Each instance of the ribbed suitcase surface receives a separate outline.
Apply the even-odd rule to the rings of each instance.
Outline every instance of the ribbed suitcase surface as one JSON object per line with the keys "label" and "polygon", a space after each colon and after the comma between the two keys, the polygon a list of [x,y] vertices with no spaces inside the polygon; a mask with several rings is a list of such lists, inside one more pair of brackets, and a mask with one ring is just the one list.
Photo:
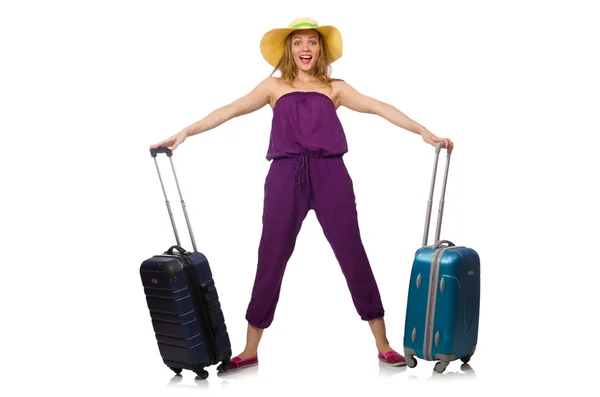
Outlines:
{"label": "ribbed suitcase surface", "polygon": [[222,362],[227,364],[232,354],[230,342],[218,295],[208,262],[205,256],[198,252],[186,254],[187,258],[180,254],[172,254],[156,255],[142,263],[140,273],[152,322],[160,353],[166,365],[179,373],[178,369],[188,369],[203,375],[204,368]]}

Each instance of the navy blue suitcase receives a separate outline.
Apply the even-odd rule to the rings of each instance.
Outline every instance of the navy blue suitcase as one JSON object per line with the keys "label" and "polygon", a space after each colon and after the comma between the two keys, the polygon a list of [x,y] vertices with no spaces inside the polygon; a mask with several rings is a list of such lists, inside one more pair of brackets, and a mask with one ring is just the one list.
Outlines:
{"label": "navy blue suitcase", "polygon": [[438,361],[434,368],[437,373],[443,373],[450,362],[460,359],[464,363],[468,362],[475,351],[478,339],[480,298],[480,259],[478,253],[472,248],[457,245],[447,240],[440,240],[441,223],[451,150],[447,150],[446,166],[439,208],[434,244],[427,245],[431,212],[431,207],[440,150],[444,147],[443,143],[437,145],[434,166],[422,245],[415,253],[409,284],[404,335],[404,348],[407,364],[411,368],[417,365],[416,357],[429,361]]}
{"label": "navy blue suitcase", "polygon": [[[232,353],[230,341],[218,295],[209,262],[204,254],[198,252],[185,205],[172,161],[172,151],[166,147],[150,150],[155,162],[177,244],[172,246],[162,254],[157,254],[141,263],[140,274],[152,323],[160,354],[165,365],[179,375],[184,369],[195,372],[200,379],[205,379],[209,376],[205,368],[221,363],[218,367],[219,372],[227,371]],[[194,251],[186,251],[181,245],[156,158],[157,153],[165,153],[169,158],[181,200],[182,205]]]}

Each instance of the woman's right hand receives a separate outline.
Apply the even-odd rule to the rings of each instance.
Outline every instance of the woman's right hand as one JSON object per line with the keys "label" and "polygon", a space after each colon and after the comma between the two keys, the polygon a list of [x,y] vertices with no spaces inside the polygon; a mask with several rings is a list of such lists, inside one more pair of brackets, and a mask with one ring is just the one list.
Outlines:
{"label": "woman's right hand", "polygon": [[156,144],[151,145],[150,149],[155,149],[159,147],[169,147],[173,151],[182,143],[186,140],[187,136],[187,130],[182,130],[182,131]]}

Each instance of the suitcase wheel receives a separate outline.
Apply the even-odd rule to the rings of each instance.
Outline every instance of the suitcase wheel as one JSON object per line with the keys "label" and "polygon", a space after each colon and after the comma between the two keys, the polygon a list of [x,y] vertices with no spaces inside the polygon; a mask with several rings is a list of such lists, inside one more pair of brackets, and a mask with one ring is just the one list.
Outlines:
{"label": "suitcase wheel", "polygon": [[440,361],[435,364],[434,370],[439,373],[443,373],[447,367],[449,363],[450,362],[444,361]]}
{"label": "suitcase wheel", "polygon": [[182,369],[180,368],[169,367],[174,373],[175,371],[175,374],[179,375],[182,371]]}
{"label": "suitcase wheel", "polygon": [[417,366],[417,362],[414,356],[410,355],[405,357],[405,362],[406,360],[407,365],[409,368],[413,368]]}
{"label": "suitcase wheel", "polygon": [[209,373],[205,370],[200,370],[196,371],[193,372],[195,372],[197,376],[196,379],[203,380],[207,379],[209,375]]}
{"label": "suitcase wheel", "polygon": [[225,358],[217,368],[217,372],[222,373],[227,372],[227,371],[229,368],[230,358]]}
{"label": "suitcase wheel", "polygon": [[461,357],[461,361],[466,364],[467,363],[469,362],[472,356],[470,355],[462,358]]}

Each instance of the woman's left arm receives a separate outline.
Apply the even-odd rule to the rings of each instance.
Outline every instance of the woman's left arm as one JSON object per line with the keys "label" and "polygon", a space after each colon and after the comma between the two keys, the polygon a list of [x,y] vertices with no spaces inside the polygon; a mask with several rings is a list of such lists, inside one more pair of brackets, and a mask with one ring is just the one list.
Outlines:
{"label": "woman's left arm", "polygon": [[392,105],[362,94],[345,82],[340,82],[339,87],[339,105],[358,112],[378,115],[395,125],[413,133],[420,135],[424,141],[434,146],[439,142],[444,142],[446,148],[453,149],[453,142],[448,138],[441,138],[436,136],[419,123],[413,120]]}

